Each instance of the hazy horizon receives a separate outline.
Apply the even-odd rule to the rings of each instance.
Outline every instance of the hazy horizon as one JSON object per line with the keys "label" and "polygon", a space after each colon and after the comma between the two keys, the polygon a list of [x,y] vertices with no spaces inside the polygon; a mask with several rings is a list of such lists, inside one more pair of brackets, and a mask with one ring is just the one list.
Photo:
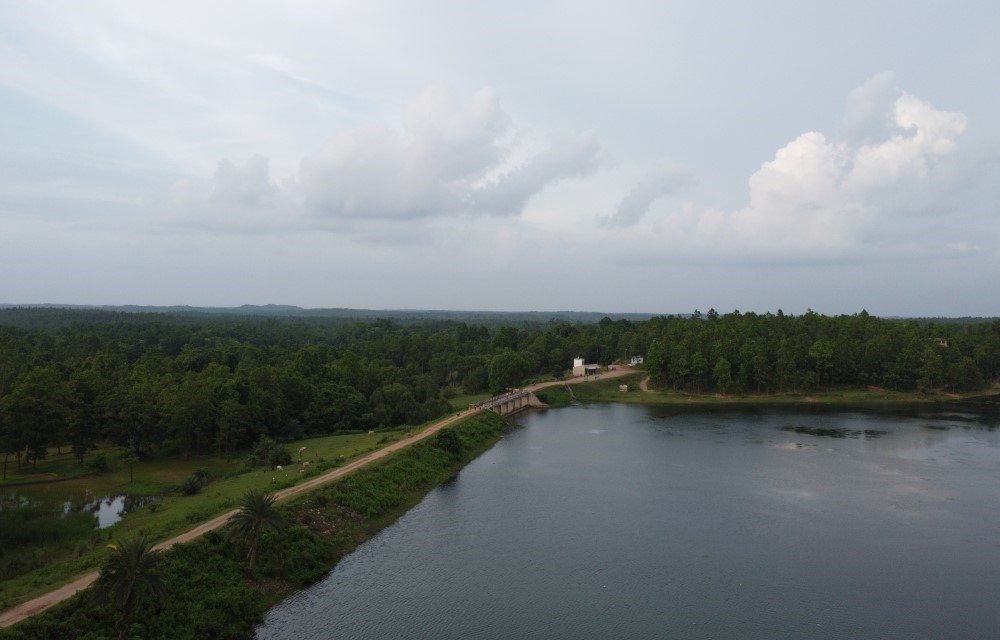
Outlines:
{"label": "hazy horizon", "polygon": [[[468,314],[557,316],[561,314],[592,316],[598,315],[655,317],[660,316],[690,316],[697,312],[704,317],[713,310],[722,315],[737,312],[741,313],[776,314],[780,312],[788,316],[800,316],[814,309],[796,312],[780,308],[761,311],[732,309],[725,310],[712,308],[681,311],[625,311],[613,309],[513,309],[506,310],[471,308],[403,308],[307,307],[269,303],[260,304],[248,303],[231,306],[171,305],[97,304],[83,303],[79,304],[57,303],[18,303],[0,302],[0,309],[33,308],[114,310],[149,309],[167,313],[174,309],[220,312],[245,310],[263,310],[286,309],[308,313],[317,312],[338,312],[403,314],[412,313],[430,316],[437,314],[461,315]],[[859,314],[863,312],[875,317],[890,319],[901,319],[992,320],[1000,317],[987,315],[951,315],[913,316],[889,314],[874,314],[865,309],[840,313],[822,314],[830,316]],[[285,315],[278,311],[275,315]]]}

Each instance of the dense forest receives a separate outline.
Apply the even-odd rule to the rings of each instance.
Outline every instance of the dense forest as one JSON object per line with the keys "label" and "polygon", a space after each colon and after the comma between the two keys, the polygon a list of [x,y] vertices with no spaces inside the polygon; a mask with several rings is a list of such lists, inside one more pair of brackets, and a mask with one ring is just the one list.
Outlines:
{"label": "dense forest", "polygon": [[501,391],[532,377],[563,376],[575,356],[605,365],[641,354],[653,386],[693,392],[759,393],[798,389],[875,386],[895,390],[942,389],[961,392],[980,389],[1000,378],[1000,320],[952,322],[878,319],[866,313],[830,317],[811,312],[802,315],[699,312],[689,315],[574,323],[563,320],[490,326],[451,319],[402,320],[133,313],[90,310],[0,308],[0,447],[6,464],[32,464],[52,449],[70,448],[81,458],[99,442],[112,442],[140,457],[160,453],[235,455],[265,438],[278,440],[421,423],[449,412],[449,400],[459,395]]}

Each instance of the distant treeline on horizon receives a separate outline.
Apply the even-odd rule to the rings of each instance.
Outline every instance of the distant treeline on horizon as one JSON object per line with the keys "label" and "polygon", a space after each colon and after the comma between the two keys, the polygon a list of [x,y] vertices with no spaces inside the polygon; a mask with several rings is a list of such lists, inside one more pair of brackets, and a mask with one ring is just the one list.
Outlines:
{"label": "distant treeline on horizon", "polygon": [[14,309],[33,310],[99,311],[116,313],[197,316],[208,315],[319,318],[355,320],[389,319],[403,321],[444,320],[483,322],[493,325],[500,323],[520,324],[556,321],[595,323],[606,317],[637,321],[646,320],[660,314],[646,313],[612,313],[588,311],[513,311],[390,309],[386,310],[337,308],[304,308],[292,305],[244,305],[237,307],[202,307],[182,305],[168,306],[124,305],[11,304],[0,304],[0,311]]}
{"label": "distant treeline on horizon", "polygon": [[[323,318],[356,320],[387,319],[404,321],[437,320],[475,321],[493,324],[506,322],[516,324],[558,321],[595,323],[606,317],[615,320],[643,321],[659,316],[686,318],[702,314],[697,310],[691,313],[610,312],[588,311],[516,311],[405,309],[305,308],[299,306],[270,304],[260,305],[247,304],[236,307],[204,307],[185,305],[78,305],[53,303],[23,304],[0,303],[0,310],[23,309],[83,311],[99,311],[134,314],[250,316]],[[969,323],[988,322],[999,318],[994,316],[881,316],[888,320],[912,320],[920,322],[955,323]]]}

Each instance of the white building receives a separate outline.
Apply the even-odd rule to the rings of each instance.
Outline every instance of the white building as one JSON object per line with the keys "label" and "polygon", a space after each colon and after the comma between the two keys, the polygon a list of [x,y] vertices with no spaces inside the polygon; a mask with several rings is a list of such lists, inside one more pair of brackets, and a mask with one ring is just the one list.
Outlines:
{"label": "white building", "polygon": [[636,356],[632,356],[630,360],[630,366],[635,366],[644,364],[644,358],[640,354]]}
{"label": "white building", "polygon": [[600,366],[597,364],[585,364],[583,358],[574,358],[573,365],[573,376],[576,377],[591,375],[597,375],[600,371]]}

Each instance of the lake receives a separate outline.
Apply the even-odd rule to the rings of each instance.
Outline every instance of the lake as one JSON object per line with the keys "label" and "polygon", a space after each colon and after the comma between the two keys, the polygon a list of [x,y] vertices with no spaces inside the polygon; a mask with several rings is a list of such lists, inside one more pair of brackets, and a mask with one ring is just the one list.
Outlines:
{"label": "lake", "polygon": [[522,415],[511,433],[387,529],[344,559],[325,579],[274,608],[256,634],[259,640],[324,638],[536,639],[623,638],[816,638],[889,639],[998,637],[1000,622],[1000,439],[995,402],[907,412],[725,411],[684,411],[628,405],[580,406]]}

